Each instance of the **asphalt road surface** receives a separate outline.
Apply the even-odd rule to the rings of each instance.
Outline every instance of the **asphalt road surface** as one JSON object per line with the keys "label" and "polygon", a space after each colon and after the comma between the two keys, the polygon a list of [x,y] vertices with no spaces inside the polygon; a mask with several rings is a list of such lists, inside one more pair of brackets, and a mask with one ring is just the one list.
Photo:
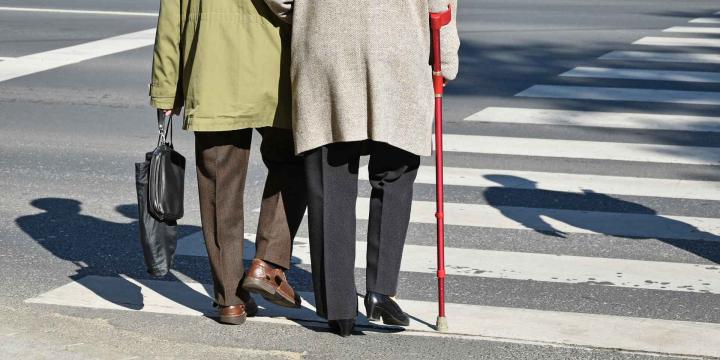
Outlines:
{"label": "asphalt road surface", "polygon": [[[258,316],[239,328],[220,325],[206,315],[213,314],[207,287],[212,282],[201,238],[194,170],[189,166],[186,208],[175,270],[166,279],[151,279],[145,272],[138,242],[133,167],[156,142],[155,119],[146,97],[158,0],[0,0],[0,353],[0,358],[109,359],[155,358],[466,359],[620,359],[720,357],[720,112],[720,2],[707,0],[464,0],[460,8],[461,74],[447,89],[446,134],[448,309],[449,333],[435,333],[434,194],[432,158],[423,159],[401,276],[399,300],[414,321],[406,331],[367,323],[361,315],[357,335],[346,339],[331,334],[313,312],[305,226],[296,244],[290,282],[307,296],[304,309],[291,311],[265,305]],[[251,248],[265,172],[257,151],[253,153],[246,196],[247,246]],[[357,287],[364,290],[364,242],[369,186],[360,180]],[[192,135],[177,132],[175,146],[194,164]]]}

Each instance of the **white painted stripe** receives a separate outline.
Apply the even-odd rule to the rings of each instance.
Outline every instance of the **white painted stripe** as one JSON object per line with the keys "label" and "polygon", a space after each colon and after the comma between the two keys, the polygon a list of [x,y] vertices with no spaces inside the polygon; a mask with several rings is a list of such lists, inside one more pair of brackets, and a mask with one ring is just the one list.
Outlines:
{"label": "white painted stripe", "polygon": [[665,46],[675,46],[698,47],[720,47],[720,39],[696,38],[685,38],[663,37],[645,37],[632,43],[638,45]]}
{"label": "white painted stripe", "polygon": [[663,30],[664,32],[687,33],[693,33],[714,34],[720,34],[720,27],[694,27],[680,26],[676,26]]}
{"label": "white painted stripe", "polygon": [[[447,275],[535,281],[572,284],[591,284],[617,287],[688,292],[696,292],[720,294],[720,268],[704,265],[574,256],[452,248],[445,248],[446,270]],[[434,274],[436,270],[436,250],[435,246],[405,245],[401,270],[405,272]],[[207,256],[202,236],[198,233],[179,240],[177,255],[196,256]],[[293,264],[309,264],[311,260],[308,241],[300,238],[296,240],[293,250]],[[366,242],[357,242],[355,265],[359,268],[366,268]],[[244,258],[250,261],[254,256],[254,244],[246,240]],[[250,233],[247,238],[255,238]]]}
{"label": "white painted stripe", "polygon": [[706,17],[704,18],[699,18],[689,21],[690,23],[694,23],[713,24],[720,24],[720,18],[714,18]]}
{"label": "white painted stripe", "polygon": [[[406,331],[392,334],[397,335],[432,336],[465,336],[469,339],[544,344],[559,346],[581,346],[619,350],[681,355],[706,356],[720,356],[720,324],[616,316],[483,306],[451,303],[446,305],[450,334],[446,335],[434,333],[429,325],[435,323],[437,307],[435,302],[418,301],[398,299],[398,303],[411,317],[411,324]],[[111,277],[89,276],[25,301],[28,303],[99,309],[133,311],[196,316],[215,313],[210,305],[211,286],[199,284]],[[300,293],[305,300],[301,309],[288,309],[267,304],[259,297],[255,297],[261,307],[259,316],[247,319],[251,322],[271,322],[298,326],[298,322],[322,321],[314,313],[312,293]],[[368,324],[364,315],[358,318],[358,325]]]}
{"label": "white painted stripe", "polygon": [[[720,241],[720,218],[709,218],[663,215],[652,214],[649,208],[647,214],[635,213],[623,213],[506,206],[496,206],[458,203],[445,203],[445,224],[450,225],[473,227],[555,232],[593,234],[603,234],[626,237]],[[435,203],[427,201],[413,201],[411,222],[416,223],[435,224]],[[369,211],[368,199],[361,199],[357,206],[357,215],[359,219],[367,220]]]}
{"label": "white painted stripe", "polygon": [[457,152],[545,157],[562,158],[574,158],[604,160],[687,164],[716,165],[720,163],[720,148],[712,147],[700,147],[648,144],[601,142],[554,139],[519,138],[507,137],[461,135],[444,135],[444,150],[448,152]]}
{"label": "white painted stripe", "polygon": [[682,115],[672,115],[636,113],[603,112],[542,109],[510,108],[499,107],[489,107],[467,117],[465,121],[473,121],[497,123],[552,125],[633,129],[714,132],[720,132],[720,118]]}
{"label": "white painted stripe", "polygon": [[660,62],[710,63],[720,64],[720,55],[716,54],[698,53],[679,53],[657,52],[629,51],[614,51],[600,57],[601,60],[639,61]]}
{"label": "white painted stripe", "polygon": [[547,98],[576,99],[611,101],[648,102],[672,103],[705,105],[720,105],[720,92],[679,91],[675,90],[640,89],[632,88],[595,87],[583,86],[538,85],[537,85],[535,85],[515,96]]}
{"label": "white painted stripe", "polygon": [[117,16],[134,16],[157,17],[158,13],[144,12],[111,11],[84,10],[64,9],[42,8],[16,7],[0,7],[0,11],[29,12],[57,13],[68,14],[102,15]]}
{"label": "white painted stripe", "polygon": [[[517,189],[555,191],[573,193],[583,193],[587,191],[603,194],[673,198],[707,200],[720,201],[720,186],[719,182],[630,177],[579,174],[487,169],[461,168],[445,167],[444,172],[444,181],[446,185],[480,187],[499,187]],[[435,167],[422,166],[419,170],[416,182],[423,184],[435,184]],[[367,166],[360,170],[360,179],[367,180]]]}
{"label": "white painted stripe", "polygon": [[720,73],[712,72],[681,71],[659,70],[633,69],[610,68],[593,67],[577,67],[559,75],[567,77],[606,78],[613,79],[625,79],[640,80],[663,81],[689,82],[716,83],[720,82]]}
{"label": "white painted stripe", "polygon": [[63,48],[20,57],[6,61],[0,62],[0,82],[39,72],[53,69],[100,57],[153,45],[155,40],[155,28],[146,30]]}
{"label": "white painted stripe", "polygon": [[5,61],[14,59],[15,58],[9,57],[0,57],[0,61]]}

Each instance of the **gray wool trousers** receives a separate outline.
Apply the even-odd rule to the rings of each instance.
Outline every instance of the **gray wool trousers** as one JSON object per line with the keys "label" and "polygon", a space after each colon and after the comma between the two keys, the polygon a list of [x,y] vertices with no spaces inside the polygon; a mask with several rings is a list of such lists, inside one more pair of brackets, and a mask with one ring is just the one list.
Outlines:
{"label": "gray wool trousers", "polygon": [[367,141],[330,144],[310,151],[305,155],[305,169],[308,192],[308,218],[313,284],[318,315],[329,320],[354,319],[357,315],[357,292],[355,283],[356,211],[359,159],[364,153],[369,152],[369,180],[372,188],[367,239],[366,290],[392,296],[396,295],[403,249],[409,223],[413,192],[413,187],[421,157],[384,143]]}

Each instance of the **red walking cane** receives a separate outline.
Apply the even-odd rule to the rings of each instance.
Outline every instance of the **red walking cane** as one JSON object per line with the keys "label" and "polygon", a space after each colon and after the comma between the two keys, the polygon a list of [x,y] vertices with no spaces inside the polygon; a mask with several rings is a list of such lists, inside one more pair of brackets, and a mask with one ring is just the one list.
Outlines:
{"label": "red walking cane", "polygon": [[436,157],[436,185],[437,207],[436,217],[437,221],[437,256],[438,268],[437,272],[438,284],[438,298],[439,312],[436,325],[436,329],[441,332],[449,330],[445,314],[445,270],[444,247],[444,199],[443,176],[443,140],[442,136],[443,132],[442,128],[443,124],[443,103],[442,99],[444,90],[444,78],[442,73],[441,60],[440,32],[441,28],[449,24],[452,18],[451,9],[449,8],[442,12],[430,14],[430,23],[432,39],[432,47],[433,71],[432,75],[435,95],[435,137],[436,147],[435,151]]}

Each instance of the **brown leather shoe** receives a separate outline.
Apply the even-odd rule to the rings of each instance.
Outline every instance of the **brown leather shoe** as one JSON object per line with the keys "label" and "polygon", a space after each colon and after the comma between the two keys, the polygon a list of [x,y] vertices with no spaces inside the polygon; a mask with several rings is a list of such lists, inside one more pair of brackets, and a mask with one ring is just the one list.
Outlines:
{"label": "brown leather shoe", "polygon": [[283,270],[274,268],[271,265],[260,259],[254,259],[243,282],[243,288],[248,291],[259,294],[269,301],[277,305],[294,308],[299,308],[301,303],[300,297],[289,284]]}
{"label": "brown leather shoe", "polygon": [[241,325],[245,322],[247,317],[247,313],[244,304],[229,306],[218,306],[219,322],[224,324],[235,325]]}

